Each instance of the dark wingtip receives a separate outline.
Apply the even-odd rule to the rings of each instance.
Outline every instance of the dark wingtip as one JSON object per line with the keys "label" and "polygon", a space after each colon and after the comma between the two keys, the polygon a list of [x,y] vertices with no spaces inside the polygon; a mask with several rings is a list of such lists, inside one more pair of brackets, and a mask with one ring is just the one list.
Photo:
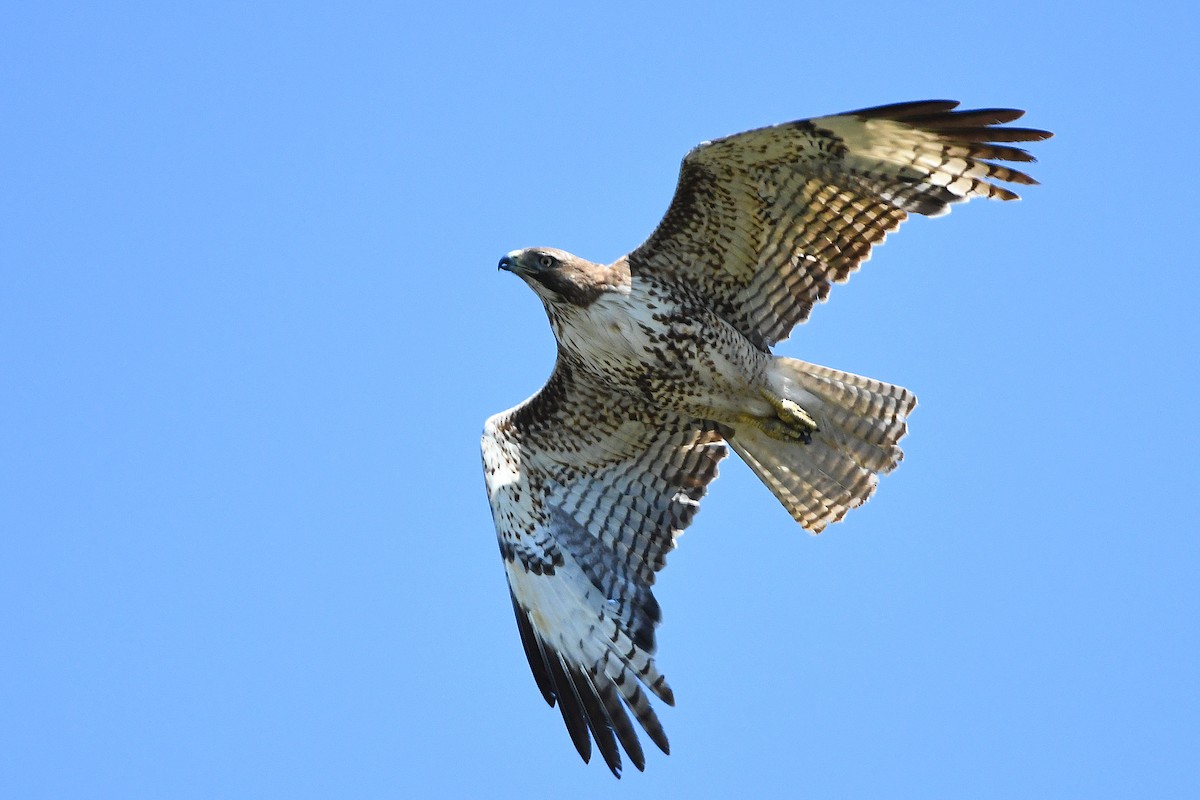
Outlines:
{"label": "dark wingtip", "polygon": [[658,680],[650,687],[657,697],[668,706],[675,707],[675,699],[672,688],[665,682],[665,676],[659,676]]}
{"label": "dark wingtip", "polygon": [[929,130],[958,139],[995,142],[1016,141],[1040,141],[1053,137],[1052,132],[1031,128],[1012,128],[998,127],[1023,117],[1026,113],[1023,109],[1005,108],[989,108],[956,110],[960,103],[950,100],[928,100],[892,104],[860,109],[845,113],[866,118],[893,120]]}
{"label": "dark wingtip", "polygon": [[906,121],[911,118],[934,114],[941,114],[951,111],[959,105],[959,101],[942,99],[932,100],[902,102],[864,108],[844,113],[851,115],[873,118]]}
{"label": "dark wingtip", "polygon": [[539,691],[548,705],[554,707],[556,703],[554,687],[547,659],[538,637],[532,628],[527,614],[517,601],[515,596],[510,590],[510,595],[519,631],[520,637],[525,654]]}

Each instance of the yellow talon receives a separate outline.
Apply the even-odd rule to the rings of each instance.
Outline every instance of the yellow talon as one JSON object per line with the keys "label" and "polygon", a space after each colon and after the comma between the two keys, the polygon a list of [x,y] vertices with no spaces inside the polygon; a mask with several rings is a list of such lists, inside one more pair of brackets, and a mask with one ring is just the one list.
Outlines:
{"label": "yellow talon", "polygon": [[746,421],[754,425],[773,438],[781,440],[798,440],[807,444],[811,442],[811,434],[819,430],[817,422],[804,408],[794,401],[784,398],[780,398],[763,392],[763,396],[775,410],[776,418],[747,417]]}
{"label": "yellow talon", "polygon": [[781,419],[790,423],[798,423],[799,425],[808,429],[810,433],[819,429],[816,420],[798,404],[791,400],[787,399],[781,399],[777,407],[777,410]]}

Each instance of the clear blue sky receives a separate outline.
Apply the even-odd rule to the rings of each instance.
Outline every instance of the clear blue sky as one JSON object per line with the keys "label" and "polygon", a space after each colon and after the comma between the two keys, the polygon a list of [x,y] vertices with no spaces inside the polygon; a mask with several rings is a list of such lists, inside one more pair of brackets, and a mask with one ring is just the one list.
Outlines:
{"label": "clear blue sky", "polygon": [[[1196,134],[1196,11],[1182,4],[1124,13],[1087,4],[746,5],[687,2],[643,10],[459,4],[30,4],[5,10],[0,41],[0,795],[11,798],[266,798],[799,796],[853,798],[1200,797],[1200,527],[1197,522]],[[904,463],[868,505],[818,538],[803,534],[743,465],[730,459],[661,579],[660,662],[679,704],[660,711],[674,750],[616,784],[601,764],[579,762],[556,712],[543,705],[518,645],[476,449],[483,419],[539,389],[553,363],[552,337],[533,293],[494,264],[510,248],[548,243],[603,261],[635,247],[664,212],[683,152],[699,141],[761,124],[931,96],[1029,108],[1028,124],[1053,130],[1022,203],[961,206],[947,218],[909,222],[778,351],[902,384],[919,394]]]}

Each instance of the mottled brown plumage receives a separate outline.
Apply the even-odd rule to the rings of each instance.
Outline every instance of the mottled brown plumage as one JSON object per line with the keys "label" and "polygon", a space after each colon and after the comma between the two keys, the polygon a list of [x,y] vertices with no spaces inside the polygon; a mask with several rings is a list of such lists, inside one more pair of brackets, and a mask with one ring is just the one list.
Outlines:
{"label": "mottled brown plumage", "polygon": [[993,182],[1033,184],[1028,175],[992,162],[1033,160],[1026,152],[1003,143],[1047,139],[1044,131],[999,126],[1022,116],[1010,108],[955,112],[953,101],[928,101],[880,107],[755,130],[703,144],[685,156],[674,200],[661,223],[641,247],[606,267],[548,247],[513,251],[500,264],[525,280],[543,302],[559,346],[554,372],[544,388],[524,403],[487,421],[482,444],[487,485],[523,646],[541,693],[561,714],[577,750],[588,761],[593,740],[613,773],[620,775],[622,747],[639,770],[645,759],[627,711],[665,753],[668,741],[642,687],[670,705],[674,697],[652,659],[660,611],[650,588],[676,538],[690,522],[729,445],[745,460],[802,527],[817,533],[871,496],[879,475],[896,467],[914,396],[900,387],[769,353],[831,290],[869,257],[870,250],[910,214],[941,215],[953,203],[977,197],[1011,200],[1017,195]]}

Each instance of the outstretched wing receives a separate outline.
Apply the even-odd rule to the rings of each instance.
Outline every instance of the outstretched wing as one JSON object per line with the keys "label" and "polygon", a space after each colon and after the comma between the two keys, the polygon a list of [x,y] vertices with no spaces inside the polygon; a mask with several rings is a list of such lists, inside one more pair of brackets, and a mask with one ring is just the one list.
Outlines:
{"label": "outstretched wing", "polygon": [[825,299],[833,282],[842,282],[869,257],[870,250],[910,214],[937,215],[948,211],[949,204],[978,197],[1012,200],[1018,195],[992,181],[1034,185],[1031,177],[991,161],[1033,162],[1027,151],[1001,143],[1043,140],[1051,136],[1047,131],[1001,126],[1022,116],[1023,110],[999,109],[954,111],[957,101],[926,101],[877,107],[754,130],[702,144],[685,156],[673,201],[665,217],[648,240],[628,256],[633,274],[651,272],[672,277],[707,296],[727,319],[763,349],[788,336],[793,326],[806,319],[815,303]]}
{"label": "outstretched wing", "polygon": [[639,682],[668,704],[673,704],[672,692],[654,664],[655,630],[661,614],[650,587],[676,537],[690,522],[727,449],[715,426],[668,412],[648,410],[587,383],[561,362],[545,387],[523,405],[487,420],[482,442],[486,482],[521,639],[539,689],[551,707],[557,703],[574,744],[585,761],[590,759],[592,737],[613,774],[620,775],[621,763],[618,740],[637,769],[644,769],[644,755],[625,709],[630,710],[654,743],[667,753],[667,738]]}

